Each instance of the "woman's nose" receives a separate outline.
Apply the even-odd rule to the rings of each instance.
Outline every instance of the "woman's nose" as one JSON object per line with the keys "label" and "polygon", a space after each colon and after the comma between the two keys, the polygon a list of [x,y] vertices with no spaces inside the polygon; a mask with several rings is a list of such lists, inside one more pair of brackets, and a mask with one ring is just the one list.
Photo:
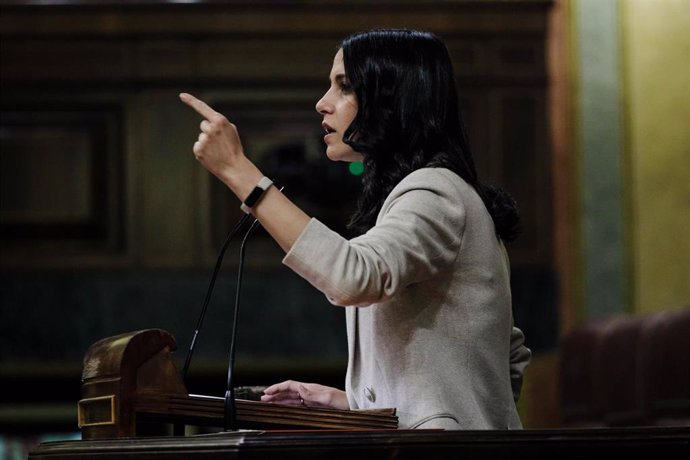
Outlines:
{"label": "woman's nose", "polygon": [[317,112],[321,114],[332,113],[332,104],[328,102],[327,97],[328,93],[325,93],[322,98],[318,101],[317,102],[315,107]]}

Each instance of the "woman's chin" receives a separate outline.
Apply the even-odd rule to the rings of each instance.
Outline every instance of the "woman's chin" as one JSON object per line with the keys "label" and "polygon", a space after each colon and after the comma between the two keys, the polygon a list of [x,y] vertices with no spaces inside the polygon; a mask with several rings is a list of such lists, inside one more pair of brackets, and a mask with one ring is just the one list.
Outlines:
{"label": "woman's chin", "polygon": [[326,150],[326,156],[332,161],[338,161],[349,162],[362,161],[363,159],[362,155],[354,151],[348,147],[344,149],[335,147],[328,147]]}

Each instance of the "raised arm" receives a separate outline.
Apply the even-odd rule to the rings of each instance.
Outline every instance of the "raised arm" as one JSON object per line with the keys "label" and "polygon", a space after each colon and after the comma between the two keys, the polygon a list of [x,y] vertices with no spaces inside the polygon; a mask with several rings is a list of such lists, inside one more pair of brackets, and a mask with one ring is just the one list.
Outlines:
{"label": "raised arm", "polygon": [[[205,168],[219,179],[243,202],[263,176],[260,170],[245,156],[237,128],[224,116],[214,110],[203,101],[187,93],[180,93],[180,99],[203,117],[200,127],[200,134],[193,146],[193,152],[196,158]],[[259,202],[252,209],[252,213],[286,253],[288,252],[309,221],[309,217],[274,187],[270,187]]]}

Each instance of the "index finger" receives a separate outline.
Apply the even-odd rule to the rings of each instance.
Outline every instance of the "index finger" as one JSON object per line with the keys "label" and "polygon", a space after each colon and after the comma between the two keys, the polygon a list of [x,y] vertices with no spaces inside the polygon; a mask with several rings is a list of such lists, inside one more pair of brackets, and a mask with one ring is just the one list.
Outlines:
{"label": "index finger", "polygon": [[205,103],[201,100],[187,93],[180,93],[179,96],[182,102],[194,109],[198,113],[204,117],[208,119],[218,115],[218,113]]}

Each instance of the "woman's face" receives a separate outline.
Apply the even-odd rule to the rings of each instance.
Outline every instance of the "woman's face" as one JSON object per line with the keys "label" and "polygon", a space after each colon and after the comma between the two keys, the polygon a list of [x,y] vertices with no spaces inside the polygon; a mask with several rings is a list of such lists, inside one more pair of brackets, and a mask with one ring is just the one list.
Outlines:
{"label": "woman's face", "polygon": [[343,142],[343,135],[354,119],[358,109],[356,97],[345,74],[342,50],[338,50],[335,56],[330,76],[330,88],[316,104],[316,110],[323,115],[322,125],[326,133],[324,140],[327,146],[326,153],[329,158],[334,161],[359,161],[363,159],[362,155]]}

